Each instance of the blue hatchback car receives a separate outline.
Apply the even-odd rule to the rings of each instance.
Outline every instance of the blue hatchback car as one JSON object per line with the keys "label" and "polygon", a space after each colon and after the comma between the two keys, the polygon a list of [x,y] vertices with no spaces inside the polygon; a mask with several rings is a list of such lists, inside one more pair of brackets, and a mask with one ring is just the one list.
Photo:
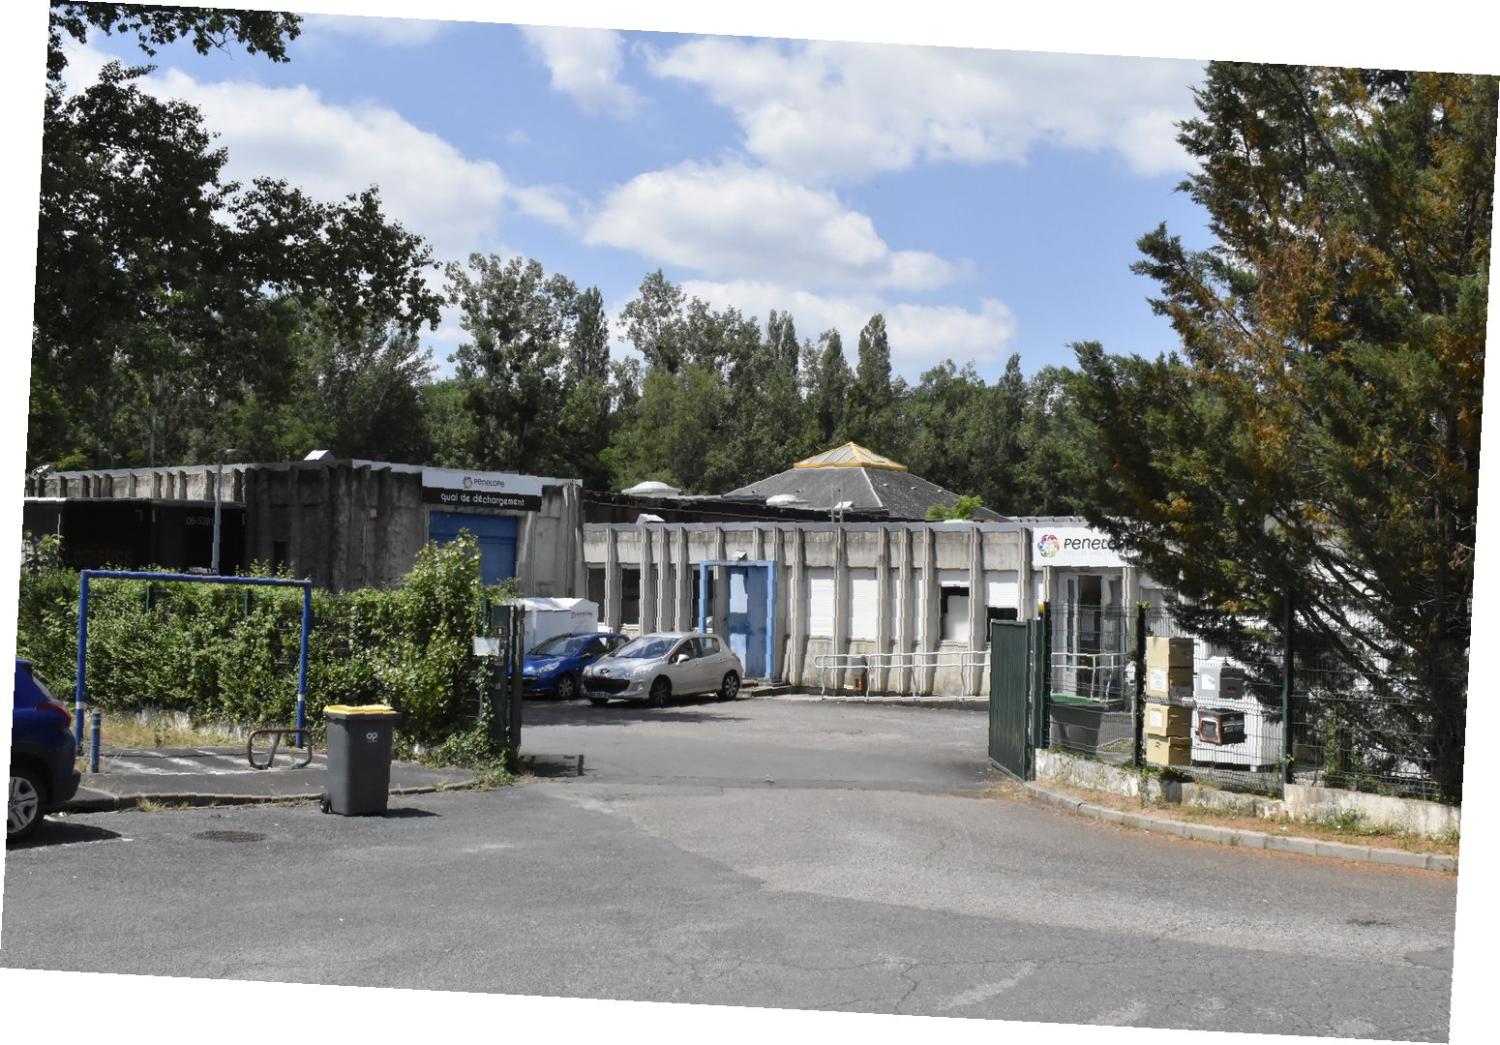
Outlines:
{"label": "blue hatchback car", "polygon": [[68,709],[53,698],[44,685],[34,674],[31,662],[17,657],[12,722],[7,842],[23,839],[35,831],[46,813],[71,799],[78,789],[80,776],[75,767],[75,741],[71,731],[72,717]]}
{"label": "blue hatchback car", "polygon": [[525,656],[523,668],[524,692],[529,696],[554,696],[562,700],[572,700],[581,693],[580,680],[584,667],[607,655],[628,641],[628,637],[620,633],[604,632],[591,632],[555,636],[540,643]]}

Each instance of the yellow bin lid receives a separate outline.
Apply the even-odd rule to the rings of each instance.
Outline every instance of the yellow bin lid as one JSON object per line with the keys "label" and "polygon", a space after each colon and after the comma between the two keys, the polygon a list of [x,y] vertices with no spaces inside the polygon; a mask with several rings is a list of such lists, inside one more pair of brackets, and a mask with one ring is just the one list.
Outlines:
{"label": "yellow bin lid", "polygon": [[379,715],[388,716],[397,714],[392,707],[385,705],[364,705],[358,706],[336,705],[328,705],[323,709],[325,716],[331,715],[338,716],[371,715]]}

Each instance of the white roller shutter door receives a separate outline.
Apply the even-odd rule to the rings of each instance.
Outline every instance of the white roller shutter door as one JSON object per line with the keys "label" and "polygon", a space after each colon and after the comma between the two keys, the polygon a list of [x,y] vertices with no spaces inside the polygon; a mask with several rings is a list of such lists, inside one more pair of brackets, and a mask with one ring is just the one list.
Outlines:
{"label": "white roller shutter door", "polygon": [[807,614],[809,638],[832,638],[834,634],[834,572],[832,568],[814,567],[807,570],[808,597]]}
{"label": "white roller shutter door", "polygon": [[876,570],[872,568],[857,568],[848,570],[849,579],[848,632],[849,639],[873,641],[877,638],[877,618],[880,601]]}

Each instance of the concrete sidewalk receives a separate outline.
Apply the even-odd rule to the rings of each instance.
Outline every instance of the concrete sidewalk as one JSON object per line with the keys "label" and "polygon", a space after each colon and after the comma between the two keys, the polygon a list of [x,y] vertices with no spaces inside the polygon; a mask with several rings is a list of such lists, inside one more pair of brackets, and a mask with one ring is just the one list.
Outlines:
{"label": "concrete sidewalk", "polygon": [[[100,773],[85,773],[77,796],[63,808],[71,812],[93,812],[134,807],[145,801],[195,805],[240,804],[317,799],[324,790],[327,776],[326,753],[315,752],[309,766],[297,768],[292,764],[302,753],[282,749],[271,769],[259,770],[250,767],[243,747],[110,749],[101,753]],[[391,795],[418,794],[473,783],[474,773],[463,769],[430,767],[404,762],[391,763]]]}

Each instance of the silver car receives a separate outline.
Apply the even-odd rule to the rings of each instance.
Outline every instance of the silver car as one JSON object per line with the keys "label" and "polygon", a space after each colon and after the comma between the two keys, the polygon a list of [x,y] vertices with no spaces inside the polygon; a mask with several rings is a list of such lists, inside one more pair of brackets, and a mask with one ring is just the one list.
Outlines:
{"label": "silver car", "polygon": [[582,675],[585,694],[593,705],[601,705],[612,699],[643,700],[652,707],[661,707],[673,696],[714,693],[723,701],[737,698],[743,673],[741,661],[717,636],[692,631],[642,635],[587,667]]}

